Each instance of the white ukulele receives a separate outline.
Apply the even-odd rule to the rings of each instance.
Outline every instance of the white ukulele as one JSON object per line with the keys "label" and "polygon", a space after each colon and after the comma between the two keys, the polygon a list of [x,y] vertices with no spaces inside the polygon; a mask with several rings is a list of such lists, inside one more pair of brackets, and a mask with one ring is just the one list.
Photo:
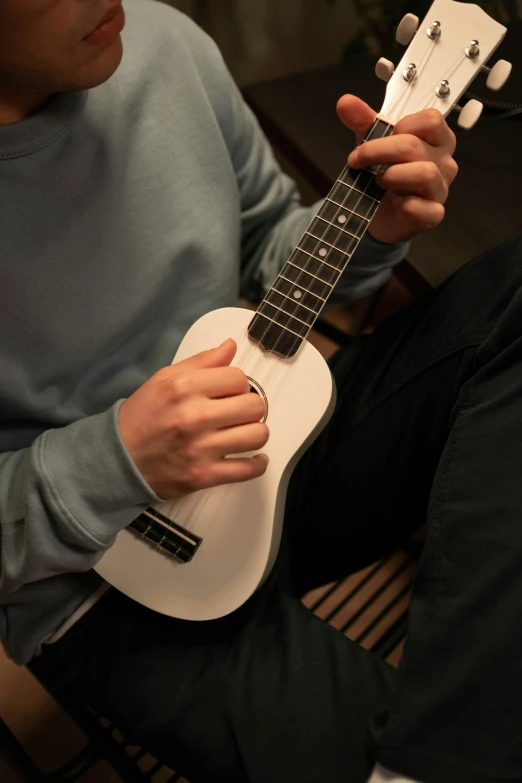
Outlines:
{"label": "white ukulele", "polygon": [[[242,605],[266,579],[275,561],[280,542],[288,481],[296,462],[328,422],[335,403],[335,388],[326,362],[306,338],[378,208],[383,192],[375,182],[375,171],[345,168],[254,316],[250,310],[227,308],[208,313],[191,327],[174,358],[178,362],[233,337],[239,346],[233,364],[241,367],[265,402],[270,438],[264,450],[271,460],[265,475],[249,482],[227,485],[149,507],[117,539],[95,568],[102,577],[122,592],[151,609],[181,619],[208,620],[224,616]],[[505,35],[506,29],[475,5],[447,0],[435,0],[420,27],[418,18],[408,13],[399,26],[396,40],[410,46],[395,71],[390,61],[380,60],[375,72],[389,83],[382,109],[364,141],[389,135],[400,117],[434,106],[446,117],[481,69],[489,71],[488,86],[498,90],[507,79],[512,66],[501,60],[490,71],[484,65]],[[469,128],[478,120],[483,105],[473,99],[460,111],[459,125]]]}

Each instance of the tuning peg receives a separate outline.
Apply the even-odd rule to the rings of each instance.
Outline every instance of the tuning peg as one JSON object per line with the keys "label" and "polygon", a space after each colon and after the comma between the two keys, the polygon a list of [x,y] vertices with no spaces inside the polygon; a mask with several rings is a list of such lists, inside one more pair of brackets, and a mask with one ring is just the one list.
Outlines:
{"label": "tuning peg", "polygon": [[388,82],[394,72],[395,68],[394,64],[390,61],[384,58],[380,58],[375,67],[375,72],[378,78],[386,82]]}
{"label": "tuning peg", "polygon": [[484,65],[481,70],[486,73],[488,73],[488,77],[486,82],[486,86],[493,91],[498,91],[504,86],[512,71],[512,64],[505,60],[499,60],[491,69]]}
{"label": "tuning peg", "polygon": [[403,18],[399,24],[396,33],[396,39],[399,44],[407,46],[413,38],[419,26],[419,17],[408,12]]}
{"label": "tuning peg", "polygon": [[479,101],[475,99],[471,99],[462,107],[456,104],[452,108],[460,113],[457,123],[458,122],[459,127],[467,130],[471,129],[478,121],[483,111],[483,104]]}

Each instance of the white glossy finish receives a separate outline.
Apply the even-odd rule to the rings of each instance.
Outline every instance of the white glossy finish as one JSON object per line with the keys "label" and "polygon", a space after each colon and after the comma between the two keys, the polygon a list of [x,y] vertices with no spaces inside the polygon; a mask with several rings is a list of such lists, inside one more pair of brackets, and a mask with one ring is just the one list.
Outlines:
{"label": "white glossy finish", "polygon": [[407,13],[403,18],[399,24],[396,33],[396,39],[398,43],[405,46],[409,45],[417,31],[419,26],[419,17],[411,13]]}
{"label": "white glossy finish", "polygon": [[264,452],[269,455],[270,463],[265,475],[253,481],[220,487],[156,506],[163,513],[202,537],[203,541],[191,563],[181,565],[128,530],[121,531],[113,547],[103,557],[96,568],[103,578],[125,594],[156,611],[183,619],[208,620],[226,615],[244,603],[266,578],[275,560],[279,547],[288,479],[299,456],[326,424],[333,409],[335,394],[332,376],[325,361],[311,343],[305,342],[295,356],[288,360],[264,352],[245,335],[253,313],[239,308],[227,308],[206,314],[188,332],[174,359],[180,361],[233,337],[239,346],[234,362],[261,385],[268,397],[268,424],[271,435]]}
{"label": "white glossy finish", "polygon": [[375,70],[377,77],[383,81],[388,82],[393,74],[395,69],[395,67],[393,63],[385,58],[380,58],[376,65]]}
{"label": "white glossy finish", "polygon": [[493,91],[498,91],[505,85],[512,71],[512,64],[505,60],[499,60],[491,69],[486,82],[486,86]]}
{"label": "white glossy finish", "polygon": [[[494,20],[477,5],[446,0],[436,0],[433,4],[388,83],[385,100],[380,114],[392,122],[397,122],[401,117],[429,108],[436,108],[446,117],[454,106],[502,40],[506,32],[506,28]],[[480,55],[473,59],[466,57],[465,50],[473,38],[480,41]],[[430,39],[425,32],[435,20],[441,23],[441,36],[435,40]],[[404,80],[402,75],[409,63],[415,63],[417,75],[410,84]],[[443,80],[449,80],[450,94],[444,98],[437,97],[435,90]]]}
{"label": "white glossy finish", "polygon": [[457,123],[462,128],[468,130],[472,128],[478,121],[483,111],[483,104],[479,101],[475,99],[470,99],[461,110]]}

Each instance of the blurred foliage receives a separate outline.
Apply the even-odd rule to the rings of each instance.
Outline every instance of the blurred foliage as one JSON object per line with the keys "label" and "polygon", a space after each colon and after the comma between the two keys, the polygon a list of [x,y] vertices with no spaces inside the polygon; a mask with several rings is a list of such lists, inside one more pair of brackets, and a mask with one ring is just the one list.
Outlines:
{"label": "blurred foliage", "polygon": [[[354,6],[362,23],[361,29],[358,35],[347,45],[346,54],[351,54],[364,52],[374,55],[391,49],[394,45],[394,38],[397,25],[406,13],[414,13],[422,20],[432,4],[432,0],[350,0]],[[519,17],[518,8],[518,0],[476,0],[476,3],[495,19],[504,24]],[[332,3],[346,1],[344,0],[328,0]]]}

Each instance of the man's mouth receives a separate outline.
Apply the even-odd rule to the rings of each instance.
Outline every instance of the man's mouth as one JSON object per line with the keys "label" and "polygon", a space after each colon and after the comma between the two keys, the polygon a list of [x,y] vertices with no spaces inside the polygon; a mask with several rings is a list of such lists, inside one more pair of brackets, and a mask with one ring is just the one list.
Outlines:
{"label": "man's mouth", "polygon": [[83,41],[93,44],[100,44],[109,42],[118,36],[124,28],[125,22],[125,16],[122,4],[119,2],[112,5],[105,15],[98,23],[94,29],[88,35],[84,37]]}

